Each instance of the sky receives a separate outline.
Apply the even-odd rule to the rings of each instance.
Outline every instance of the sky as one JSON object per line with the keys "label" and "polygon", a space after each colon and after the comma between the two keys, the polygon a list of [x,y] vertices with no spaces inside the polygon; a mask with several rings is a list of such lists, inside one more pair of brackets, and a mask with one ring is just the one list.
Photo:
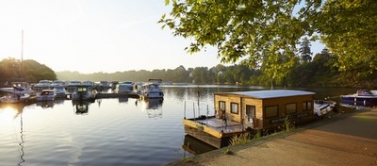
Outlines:
{"label": "sky", "polygon": [[[189,45],[190,41],[181,37],[174,37],[171,30],[167,28],[162,29],[162,24],[156,23],[164,13],[168,14],[172,8],[164,5],[164,0],[0,0],[0,60],[7,58],[13,58],[20,59],[22,53],[23,59],[32,59],[47,66],[56,72],[61,71],[77,71],[81,73],[89,73],[102,72],[109,73],[135,70],[174,69],[182,65],[186,68],[205,67],[213,67],[221,63],[215,48],[209,48],[193,55],[188,53],[183,49]],[[318,43],[312,43],[312,52],[319,53],[324,47]]]}

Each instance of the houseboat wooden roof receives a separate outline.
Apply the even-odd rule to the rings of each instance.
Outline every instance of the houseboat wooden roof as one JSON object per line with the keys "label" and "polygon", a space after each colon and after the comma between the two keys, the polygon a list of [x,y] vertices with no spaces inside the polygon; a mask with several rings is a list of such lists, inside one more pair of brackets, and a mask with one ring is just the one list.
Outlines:
{"label": "houseboat wooden roof", "polygon": [[296,96],[309,95],[313,95],[316,93],[312,92],[299,90],[259,90],[255,91],[249,91],[231,92],[219,92],[214,94],[217,95],[237,95],[241,96],[254,98],[261,99],[277,98],[286,97]]}

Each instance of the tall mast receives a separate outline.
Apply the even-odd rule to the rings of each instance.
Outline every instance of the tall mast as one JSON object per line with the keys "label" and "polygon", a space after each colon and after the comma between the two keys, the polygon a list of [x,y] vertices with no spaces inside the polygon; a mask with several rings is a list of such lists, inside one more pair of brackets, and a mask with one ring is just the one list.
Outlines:
{"label": "tall mast", "polygon": [[21,42],[21,63],[23,60],[23,31],[22,29],[22,34],[21,39],[22,37]]}
{"label": "tall mast", "polygon": [[21,56],[20,69],[19,68],[20,74],[20,79],[22,79],[23,75],[22,74],[23,70],[22,72],[23,68],[23,41],[24,43],[23,39],[24,41],[23,36],[23,31],[22,29],[21,43]]}

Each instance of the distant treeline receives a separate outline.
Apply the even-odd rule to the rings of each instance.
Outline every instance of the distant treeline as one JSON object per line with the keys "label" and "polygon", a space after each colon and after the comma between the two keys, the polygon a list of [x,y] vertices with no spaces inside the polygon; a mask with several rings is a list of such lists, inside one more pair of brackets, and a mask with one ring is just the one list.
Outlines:
{"label": "distant treeline", "polygon": [[264,74],[263,69],[251,69],[247,66],[242,64],[227,66],[220,64],[210,68],[206,67],[186,68],[182,65],[174,69],[167,69],[149,71],[145,70],[134,71],[136,70],[112,73],[104,73],[82,74],[78,72],[58,72],[56,73],[59,79],[66,80],[89,80],[98,81],[102,80],[115,81],[124,81],[128,80],[136,82],[141,81],[146,81],[150,78],[160,78],[164,81],[192,83],[197,84],[231,84],[248,85],[269,86],[272,84],[275,86],[300,87],[348,87],[371,88],[375,88],[377,80],[376,77],[372,77],[373,73],[362,74],[367,71],[360,70],[346,71],[340,72],[336,64],[336,59],[326,52],[325,54],[316,54],[311,61],[300,63],[294,66],[288,73],[287,77],[280,81],[276,81]]}
{"label": "distant treeline", "polygon": [[377,78],[371,76],[375,73],[369,73],[363,74],[363,70],[348,71],[340,72],[335,64],[336,59],[334,59],[327,54],[317,54],[312,61],[298,64],[292,68],[287,77],[280,81],[273,80],[265,75],[262,69],[251,69],[247,66],[242,64],[238,64],[227,66],[220,64],[210,68],[206,67],[186,68],[181,65],[174,69],[165,69],[148,71],[146,70],[133,70],[121,72],[109,73],[97,72],[99,73],[85,74],[71,71],[55,72],[45,65],[32,60],[25,60],[21,63],[20,61],[11,58],[0,61],[0,82],[13,81],[23,78],[22,81],[35,82],[45,79],[52,80],[71,80],[86,81],[84,80],[99,81],[103,80],[110,81],[123,81],[144,82],[151,78],[156,78],[161,79],[165,82],[189,83],[200,84],[233,84],[248,85],[269,86],[272,84],[275,86],[300,87],[351,87],[376,88]]}

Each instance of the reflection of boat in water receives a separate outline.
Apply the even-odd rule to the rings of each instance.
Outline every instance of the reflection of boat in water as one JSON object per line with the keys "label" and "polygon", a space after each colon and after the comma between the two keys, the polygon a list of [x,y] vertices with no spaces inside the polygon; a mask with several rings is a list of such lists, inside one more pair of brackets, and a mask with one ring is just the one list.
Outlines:
{"label": "reflection of boat in water", "polygon": [[342,101],[340,105],[343,107],[348,108],[357,109],[355,110],[360,110],[376,107],[377,105],[377,103],[369,103],[366,105],[363,104],[365,103],[362,103],[348,102]]}
{"label": "reflection of boat in water", "polygon": [[149,119],[150,118],[162,117],[162,110],[161,108],[163,103],[163,99],[154,98],[156,99],[152,99],[144,100],[145,99],[136,100],[135,104],[138,105],[140,101],[142,105],[142,108],[147,111]]}
{"label": "reflection of boat in water", "polygon": [[196,155],[204,153],[211,151],[218,149],[217,148],[210,145],[196,138],[186,134],[184,140],[184,144],[183,142],[182,148],[186,151],[194,155]]}
{"label": "reflection of boat in water", "polygon": [[162,107],[163,101],[164,100],[157,98],[152,99],[144,100],[144,101],[146,104],[146,108],[149,109],[153,109],[151,110],[155,109],[158,109]]}
{"label": "reflection of boat in water", "polygon": [[157,99],[151,99],[145,100],[147,113],[148,113],[148,117],[151,118],[159,118],[157,117],[161,118],[162,116],[162,110],[161,108],[163,101],[162,99],[155,98]]}
{"label": "reflection of boat in water", "polygon": [[63,104],[65,100],[56,100],[52,101],[46,101],[36,102],[36,105],[41,107],[44,108],[52,108],[56,105]]}
{"label": "reflection of boat in water", "polygon": [[72,103],[75,108],[75,113],[78,114],[87,114],[89,110],[89,106],[91,102],[89,101],[72,101]]}
{"label": "reflection of boat in water", "polygon": [[127,103],[128,101],[128,97],[122,97],[118,98],[119,103]]}

